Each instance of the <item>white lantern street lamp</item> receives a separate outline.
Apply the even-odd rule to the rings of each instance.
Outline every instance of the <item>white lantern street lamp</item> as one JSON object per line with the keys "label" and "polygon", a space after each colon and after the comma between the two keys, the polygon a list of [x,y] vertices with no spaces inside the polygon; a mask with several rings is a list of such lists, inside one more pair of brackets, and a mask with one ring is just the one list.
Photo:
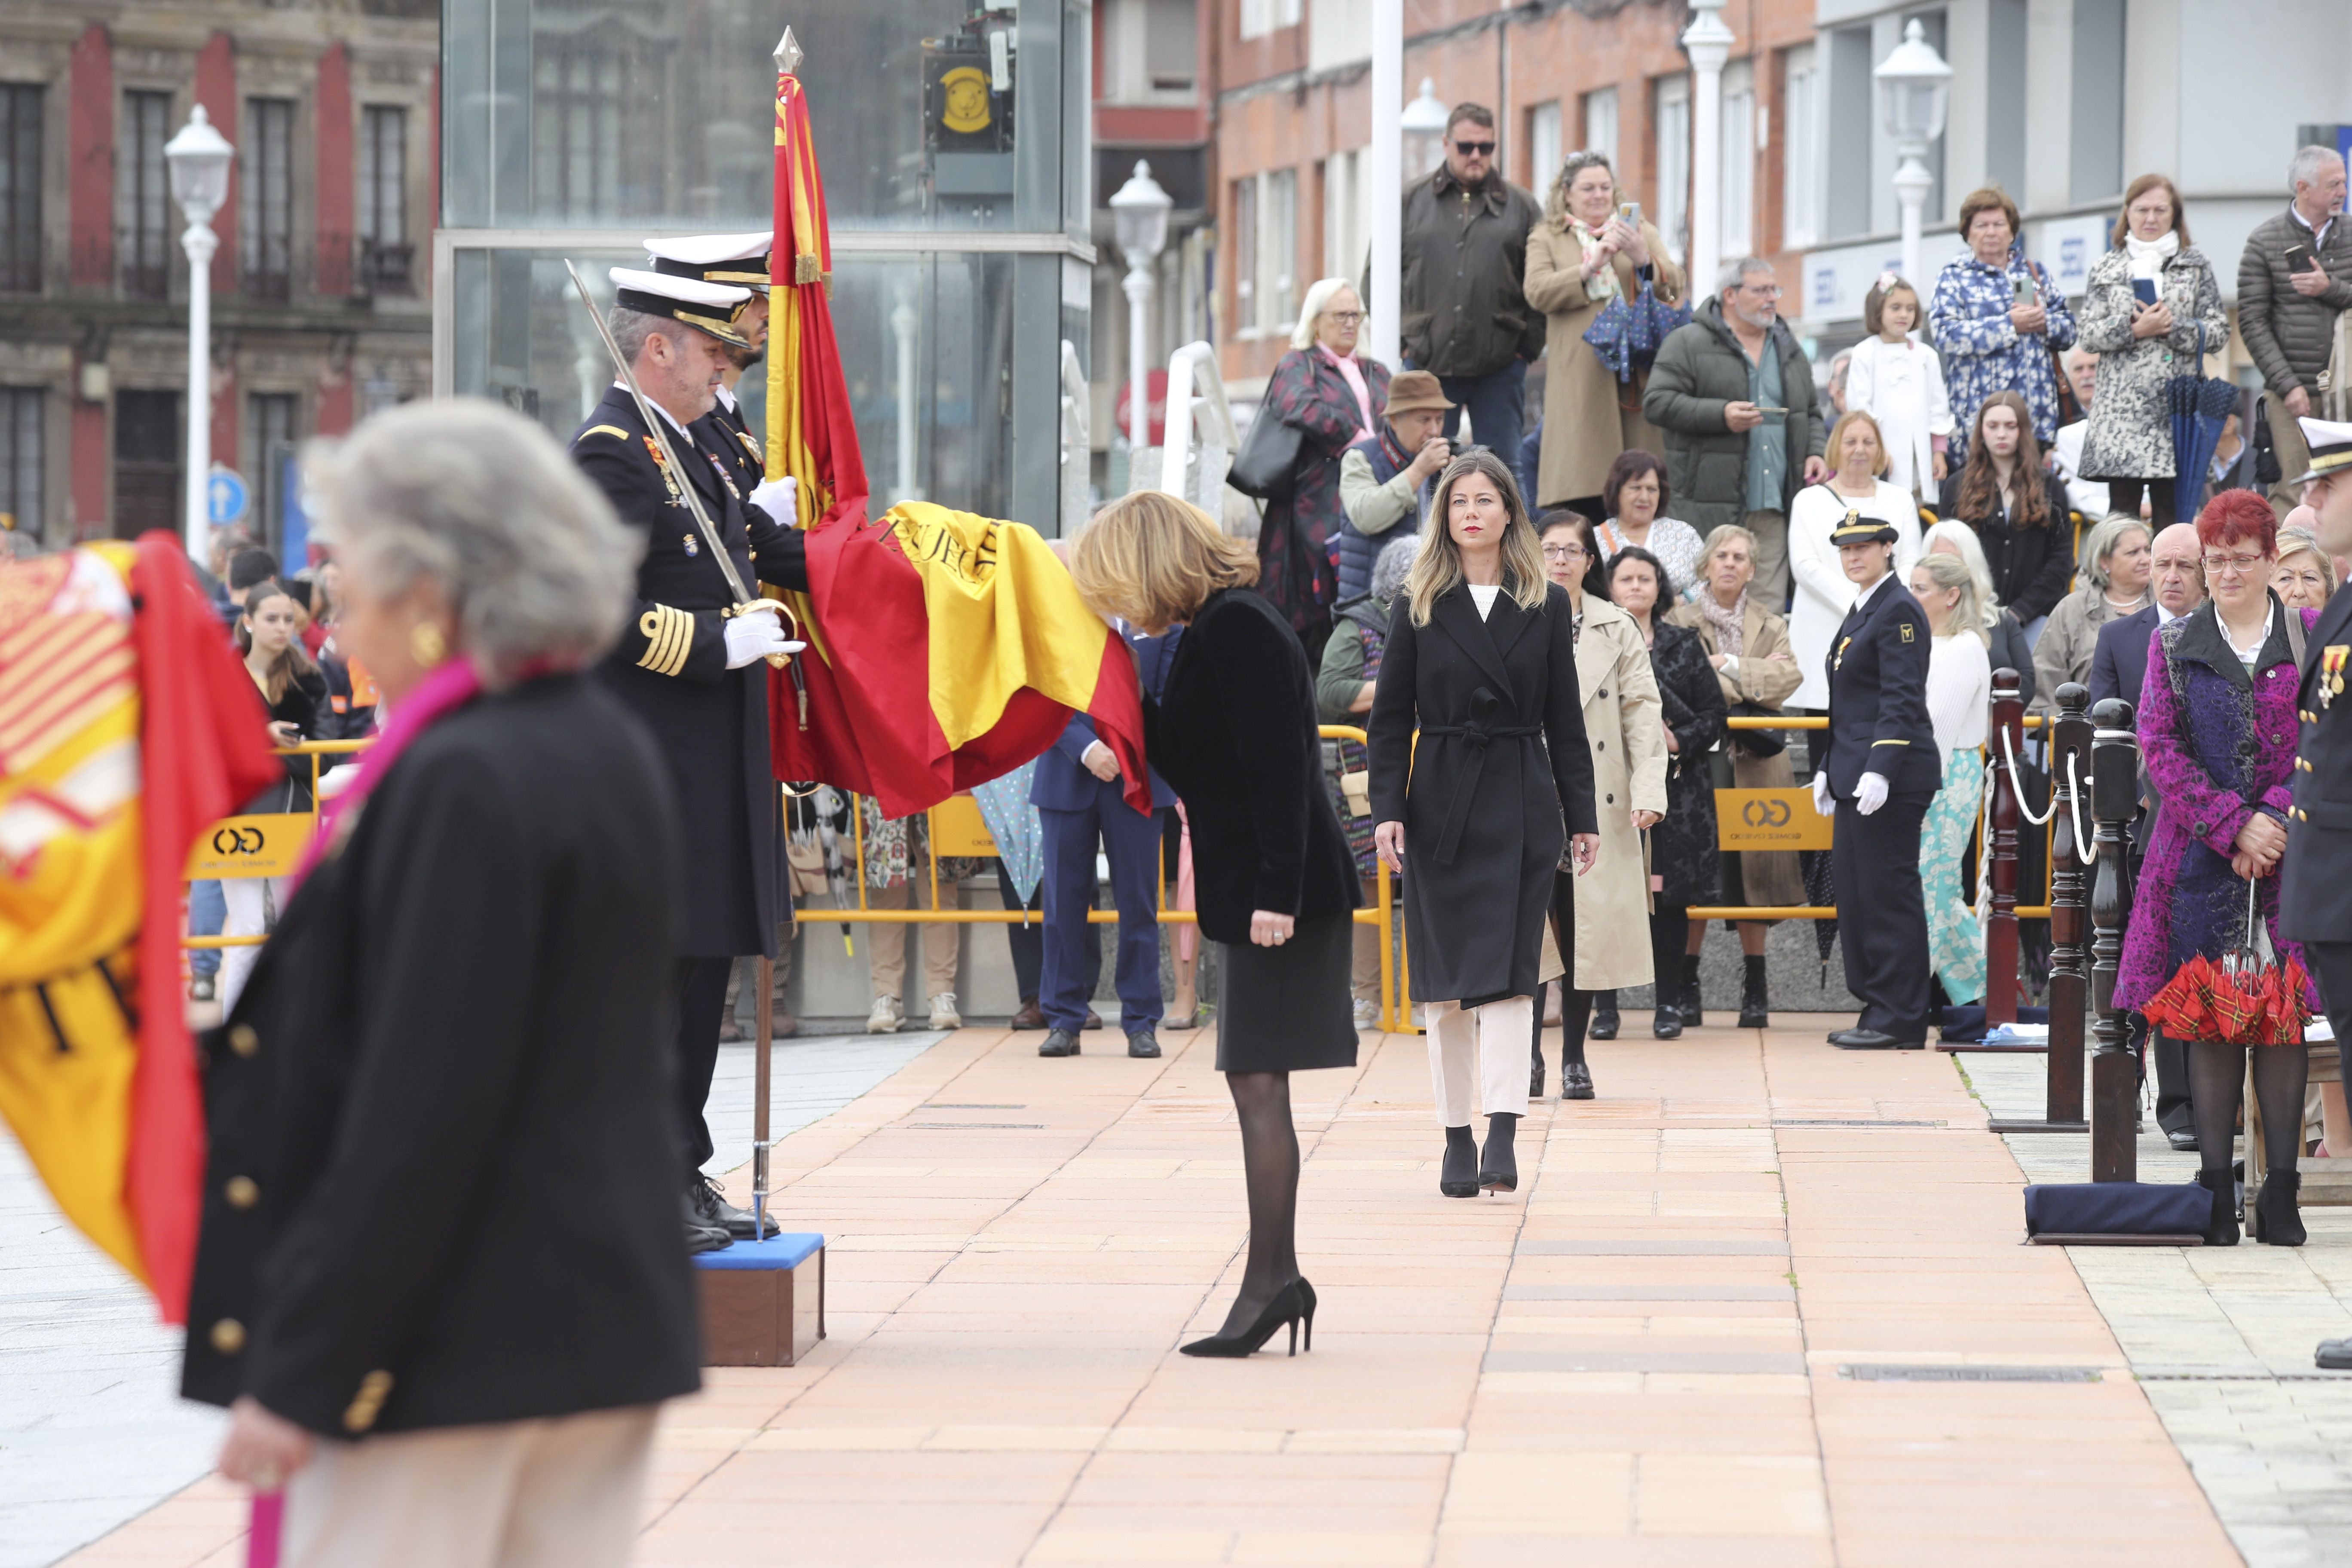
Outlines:
{"label": "white lantern street lamp", "polygon": [[1417,97],[1403,108],[1398,123],[1406,140],[1406,164],[1416,180],[1433,173],[1444,157],[1443,139],[1450,111],[1449,107],[1435,96],[1433,79],[1423,78]]}
{"label": "white lantern street lamp", "polygon": [[1149,444],[1150,420],[1148,392],[1148,307],[1154,287],[1151,265],[1165,246],[1172,198],[1151,178],[1147,162],[1138,161],[1132,176],[1108,200],[1114,216],[1115,237],[1129,266],[1122,285],[1129,308],[1130,464],[1139,463]]}
{"label": "white lantern street lamp", "polygon": [[1691,288],[1697,297],[1714,289],[1722,261],[1720,251],[1723,233],[1722,186],[1721,76],[1736,37],[1718,15],[1726,0],[1692,0],[1693,19],[1680,39],[1693,68],[1690,165],[1692,184],[1689,231]]}
{"label": "white lantern street lamp", "polygon": [[184,530],[186,548],[192,562],[204,563],[209,534],[208,497],[211,404],[209,300],[209,267],[218,244],[210,221],[226,201],[234,147],[210,124],[206,111],[201,104],[193,107],[188,121],[164,147],[172,195],[189,222],[181,243],[191,266]]}
{"label": "white lantern street lamp", "polygon": [[1903,275],[1916,288],[1925,286],[1919,277],[1922,210],[1934,179],[1924,162],[1929,147],[1944,132],[1948,106],[1951,68],[1927,40],[1921,21],[1915,17],[1907,24],[1903,40],[1873,71],[1878,88],[1883,125],[1895,147],[1899,163],[1893,180],[1901,213],[1901,250]]}

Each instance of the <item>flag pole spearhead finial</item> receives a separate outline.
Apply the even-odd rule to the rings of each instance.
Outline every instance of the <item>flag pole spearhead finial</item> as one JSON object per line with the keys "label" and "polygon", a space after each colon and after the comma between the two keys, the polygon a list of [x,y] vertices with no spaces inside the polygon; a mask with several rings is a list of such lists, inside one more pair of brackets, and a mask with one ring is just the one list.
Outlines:
{"label": "flag pole spearhead finial", "polygon": [[780,74],[795,75],[804,57],[795,39],[792,30],[788,26],[772,55]]}

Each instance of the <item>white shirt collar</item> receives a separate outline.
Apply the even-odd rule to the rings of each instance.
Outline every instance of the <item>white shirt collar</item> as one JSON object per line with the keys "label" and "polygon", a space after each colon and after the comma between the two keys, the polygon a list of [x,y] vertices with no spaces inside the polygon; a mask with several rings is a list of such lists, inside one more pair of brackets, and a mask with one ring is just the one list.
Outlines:
{"label": "white shirt collar", "polygon": [[2158,626],[2166,625],[2176,619],[2181,618],[2181,616],[2169,611],[2159,601],[2156,601],[2156,607],[2158,617]]}
{"label": "white shirt collar", "polygon": [[1859,610],[1886,584],[1894,580],[1894,574],[1891,570],[1867,588],[1861,590],[1857,595],[1852,608]]}
{"label": "white shirt collar", "polygon": [[2331,213],[2326,222],[2315,227],[2301,213],[2299,208],[2291,201],[2289,211],[2294,221],[2314,234],[2315,247],[2324,242],[2327,233],[2339,215]]}
{"label": "white shirt collar", "polygon": [[[653,408],[683,437],[688,436],[686,426],[682,425],[665,408],[656,401],[648,396],[645,400],[646,405]],[[625,384],[616,378],[614,384],[625,390]]]}
{"label": "white shirt collar", "polygon": [[715,389],[719,402],[731,413],[737,410],[739,404],[738,399],[733,390],[722,384]]}

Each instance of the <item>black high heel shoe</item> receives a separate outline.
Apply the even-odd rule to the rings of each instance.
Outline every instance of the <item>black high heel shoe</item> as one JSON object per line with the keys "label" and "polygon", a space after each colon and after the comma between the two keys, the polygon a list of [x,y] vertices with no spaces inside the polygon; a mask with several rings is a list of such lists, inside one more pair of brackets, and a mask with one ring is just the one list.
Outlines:
{"label": "black high heel shoe", "polygon": [[2212,1195],[2203,1243],[2209,1247],[2237,1246],[2240,1235],[2237,1217],[2235,1183],[2231,1172],[2200,1169],[2196,1181]]}
{"label": "black high heel shoe", "polygon": [[2268,1172],[2250,1215],[2252,1236],[2258,1242],[2274,1246],[2299,1247],[2307,1241],[2307,1230],[2299,1215],[2299,1171]]}
{"label": "black high heel shoe", "polygon": [[1507,1113],[1490,1114],[1488,1135],[1479,1161],[1478,1185],[1487,1192],[1514,1193],[1517,1180],[1514,1137],[1517,1116]]}
{"label": "black high heel shoe", "polygon": [[1442,1195],[1458,1198],[1473,1197],[1477,1192],[1478,1150],[1472,1129],[1466,1125],[1445,1128],[1446,1146],[1441,1168],[1440,1188]]}
{"label": "black high heel shoe", "polygon": [[1297,1354],[1301,1320],[1306,1323],[1307,1348],[1311,1351],[1311,1323],[1316,1302],[1311,1289],[1303,1278],[1285,1286],[1247,1329],[1237,1334],[1211,1336],[1180,1346],[1181,1353],[1194,1356],[1236,1358],[1250,1356],[1262,1347],[1276,1330],[1287,1322],[1290,1328],[1289,1355]]}

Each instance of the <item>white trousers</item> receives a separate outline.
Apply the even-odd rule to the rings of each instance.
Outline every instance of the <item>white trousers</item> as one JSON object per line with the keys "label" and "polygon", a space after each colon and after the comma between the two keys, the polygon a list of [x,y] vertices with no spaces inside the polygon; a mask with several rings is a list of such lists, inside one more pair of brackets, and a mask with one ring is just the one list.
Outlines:
{"label": "white trousers", "polygon": [[[222,934],[231,936],[262,936],[273,928],[289,893],[290,878],[224,879],[221,883],[226,912]],[[216,994],[224,1016],[232,1010],[258,958],[260,947],[248,945],[223,949]]]}
{"label": "white trousers", "polygon": [[357,1443],[320,1440],[313,1461],[288,1483],[283,1568],[622,1568],[629,1561],[636,1534],[658,1407],[642,1406],[562,1417],[385,1435]]}
{"label": "white trousers", "polygon": [[1477,1113],[1526,1115],[1534,1022],[1534,998],[1518,995],[1465,1009],[1458,1002],[1433,1001],[1426,1004],[1425,1019],[1434,1095],[1442,1126],[1468,1126]]}

